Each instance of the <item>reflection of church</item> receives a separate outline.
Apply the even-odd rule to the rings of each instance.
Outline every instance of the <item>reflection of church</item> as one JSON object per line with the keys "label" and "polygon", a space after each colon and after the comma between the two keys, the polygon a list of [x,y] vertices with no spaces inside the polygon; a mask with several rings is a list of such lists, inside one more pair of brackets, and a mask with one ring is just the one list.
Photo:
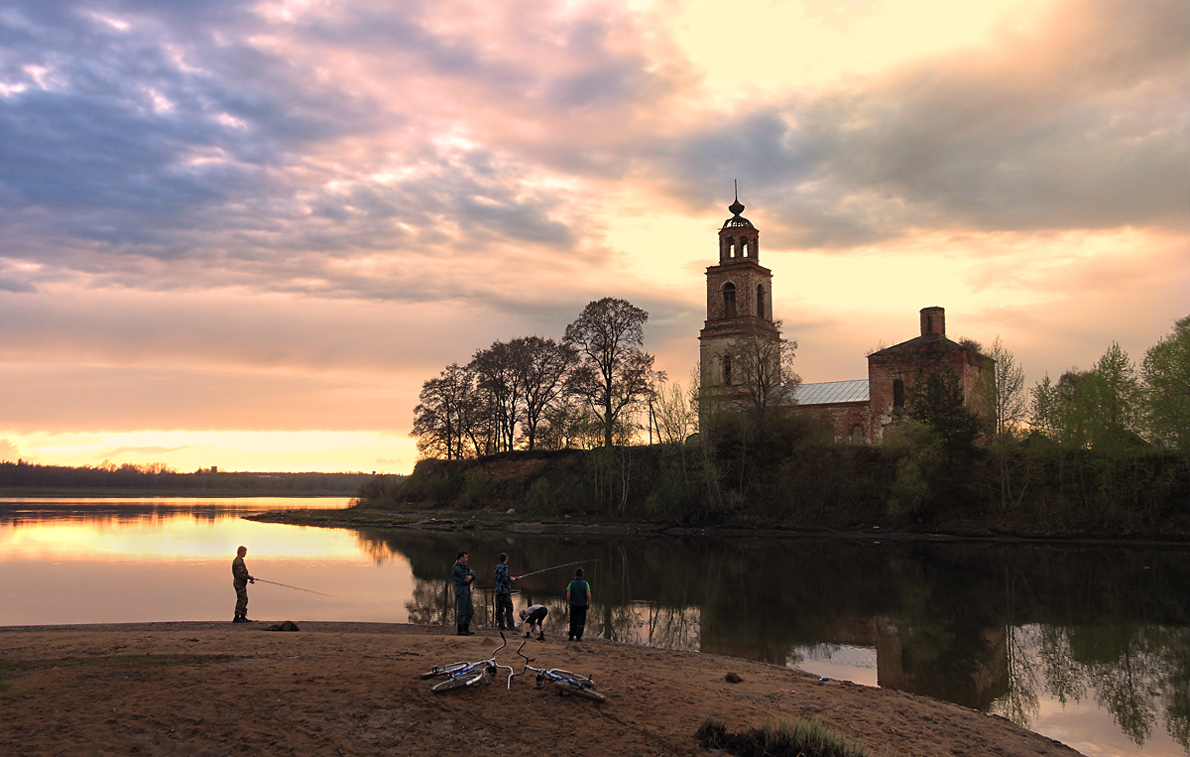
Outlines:
{"label": "reflection of church", "polygon": [[[778,403],[797,406],[797,410],[831,424],[836,440],[870,444],[879,443],[894,419],[894,411],[905,404],[906,390],[922,375],[943,369],[956,373],[968,403],[983,408],[981,375],[992,368],[993,361],[970,347],[946,338],[944,308],[928,307],[920,310],[920,336],[868,355],[868,379],[802,384],[790,390],[779,389]],[[732,214],[719,231],[719,263],[706,269],[707,291],[707,317],[700,335],[700,369],[703,381],[736,398],[747,394],[740,390],[741,371],[732,367],[740,357],[732,353],[744,339],[781,339],[772,310],[772,272],[759,264],[759,230],[741,214],[745,207],[737,198],[728,209]]]}
{"label": "reflection of church", "polygon": [[[1009,666],[1008,630],[1005,626],[969,627],[959,623],[947,624],[946,643],[940,644],[929,628],[916,628],[887,615],[852,619],[838,625],[830,635],[830,641],[796,649],[792,665],[814,672],[814,663],[827,663],[837,666],[829,675],[890,689],[924,695],[987,712],[996,700],[1010,692],[1012,684]],[[864,680],[863,673],[875,667],[875,679]],[[800,664],[805,658],[812,661],[807,665]]]}

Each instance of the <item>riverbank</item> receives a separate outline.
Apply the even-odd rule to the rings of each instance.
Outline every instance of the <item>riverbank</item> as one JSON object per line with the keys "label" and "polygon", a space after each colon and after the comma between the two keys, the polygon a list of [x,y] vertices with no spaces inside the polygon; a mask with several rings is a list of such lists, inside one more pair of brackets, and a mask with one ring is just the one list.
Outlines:
{"label": "riverbank", "polygon": [[770,444],[742,439],[705,448],[665,445],[623,447],[610,450],[513,451],[473,459],[419,460],[408,479],[375,478],[359,490],[361,508],[388,512],[423,511],[502,513],[513,507],[524,519],[555,520],[568,517],[609,522],[643,522],[693,528],[774,529],[808,533],[862,532],[877,526],[884,532],[946,534],[961,537],[1015,537],[1029,540],[1118,539],[1190,541],[1190,468],[1184,455],[1142,447],[1110,453],[1026,442],[1003,449],[974,448],[946,465],[929,451],[904,444],[869,446],[818,443],[791,430]]}
{"label": "riverbank", "polygon": [[316,508],[271,511],[242,516],[247,520],[264,523],[333,528],[389,528],[448,532],[491,531],[526,534],[654,535],[675,537],[708,536],[723,538],[820,538],[888,541],[947,542],[991,542],[1009,544],[1101,544],[1190,549],[1190,539],[1135,536],[1097,536],[1081,534],[1047,535],[1028,535],[997,533],[952,533],[870,526],[835,530],[782,529],[768,527],[746,528],[735,526],[686,526],[676,523],[652,523],[589,515],[556,517],[549,519],[521,515],[514,511],[390,511],[373,507],[356,507],[338,509]]}
{"label": "riverbank", "polygon": [[[205,622],[0,628],[0,697],[7,717],[0,719],[0,743],[16,745],[21,753],[156,754],[224,754],[243,751],[265,754],[532,753],[687,755],[709,754],[698,747],[693,734],[705,717],[719,717],[731,730],[811,717],[862,741],[872,755],[940,757],[954,755],[1074,756],[1078,752],[995,716],[915,695],[831,681],[781,667],[732,658],[621,645],[596,639],[573,645],[554,636],[525,646],[537,662],[591,674],[608,701],[597,704],[534,688],[531,677],[515,677],[510,690],[491,682],[475,689],[438,695],[417,674],[440,662],[488,657],[500,640],[485,630],[472,637],[448,636],[441,628],[396,624],[297,622],[300,632],[267,632],[268,622],[239,625]],[[515,642],[497,655],[500,663],[516,662]]]}

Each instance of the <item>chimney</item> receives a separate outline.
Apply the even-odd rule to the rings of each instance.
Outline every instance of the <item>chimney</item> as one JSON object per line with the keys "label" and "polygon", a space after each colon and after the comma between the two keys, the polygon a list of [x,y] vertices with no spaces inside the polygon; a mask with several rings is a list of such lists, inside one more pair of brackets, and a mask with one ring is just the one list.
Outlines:
{"label": "chimney", "polygon": [[920,311],[921,337],[932,335],[945,336],[945,323],[944,308],[936,306],[924,308]]}

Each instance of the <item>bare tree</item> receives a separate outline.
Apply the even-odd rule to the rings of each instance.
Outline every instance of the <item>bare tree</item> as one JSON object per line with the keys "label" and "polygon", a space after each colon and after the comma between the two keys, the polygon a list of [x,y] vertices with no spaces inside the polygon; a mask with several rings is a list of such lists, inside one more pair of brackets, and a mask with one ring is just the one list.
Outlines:
{"label": "bare tree", "polygon": [[654,357],[643,351],[643,326],[649,317],[647,312],[622,299],[605,298],[588,304],[576,320],[567,327],[564,342],[576,349],[581,361],[568,380],[568,389],[589,404],[603,428],[604,446],[613,447],[615,429],[622,413],[647,395]]}
{"label": "bare tree", "polygon": [[801,383],[801,377],[792,369],[797,343],[780,337],[781,321],[776,321],[772,330],[758,328],[754,325],[743,335],[734,340],[728,345],[727,352],[731,359],[731,385],[727,387],[729,396],[762,423],[771,405],[781,402],[784,395]]}
{"label": "bare tree", "polygon": [[685,440],[697,427],[697,386],[695,386],[694,400],[692,401],[689,387],[683,387],[677,382],[667,382],[662,380],[657,388],[654,409],[656,425],[662,441],[668,444],[682,444]]}
{"label": "bare tree", "polygon": [[997,335],[988,354],[995,362],[993,371],[985,374],[984,391],[994,414],[996,436],[1000,437],[1009,432],[1025,420],[1028,412],[1028,398],[1024,385],[1024,372],[1022,367],[1016,363],[1013,353],[1003,345],[1001,338]]}
{"label": "bare tree", "polygon": [[446,459],[456,459],[464,457],[464,443],[469,437],[474,442],[475,381],[473,372],[468,368],[452,363],[435,378],[426,381],[419,396],[420,403],[414,409],[415,417],[411,435],[416,437],[419,452],[424,455],[445,455]]}
{"label": "bare tree", "polygon": [[564,394],[566,379],[577,363],[579,355],[573,346],[534,336],[515,340],[511,343],[518,358],[517,368],[520,372],[519,382],[522,388],[523,413],[522,426],[529,450],[534,449],[538,427],[548,409],[558,403]]}
{"label": "bare tree", "polygon": [[485,394],[485,403],[495,434],[495,451],[507,451],[512,449],[516,438],[516,422],[522,397],[525,356],[523,344],[496,341],[488,349],[476,351],[469,366],[476,376],[478,388]]}

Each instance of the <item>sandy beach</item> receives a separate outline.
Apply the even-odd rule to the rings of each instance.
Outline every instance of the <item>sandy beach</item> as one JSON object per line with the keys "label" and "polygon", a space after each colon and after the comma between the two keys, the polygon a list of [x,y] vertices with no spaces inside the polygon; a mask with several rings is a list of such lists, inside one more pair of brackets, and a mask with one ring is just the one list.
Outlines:
{"label": "sandy beach", "polygon": [[[395,624],[297,622],[299,632],[269,632],[270,621],[250,623],[202,622],[0,628],[0,742],[6,755],[313,755],[470,754],[680,755],[708,754],[696,743],[695,730],[708,715],[724,719],[730,731],[799,718],[816,718],[863,742],[873,755],[1077,755],[1076,751],[997,717],[919,696],[833,681],[772,665],[705,654],[672,652],[592,640],[577,645],[556,637],[530,641],[524,649],[536,662],[592,675],[607,701],[599,704],[535,687],[532,675],[515,677],[509,690],[503,678],[466,690],[437,694],[418,675],[438,663],[488,658],[500,641],[497,633],[483,630],[471,637],[448,636],[444,629]],[[521,671],[517,637],[496,658]],[[729,683],[729,672],[743,680]]]}

